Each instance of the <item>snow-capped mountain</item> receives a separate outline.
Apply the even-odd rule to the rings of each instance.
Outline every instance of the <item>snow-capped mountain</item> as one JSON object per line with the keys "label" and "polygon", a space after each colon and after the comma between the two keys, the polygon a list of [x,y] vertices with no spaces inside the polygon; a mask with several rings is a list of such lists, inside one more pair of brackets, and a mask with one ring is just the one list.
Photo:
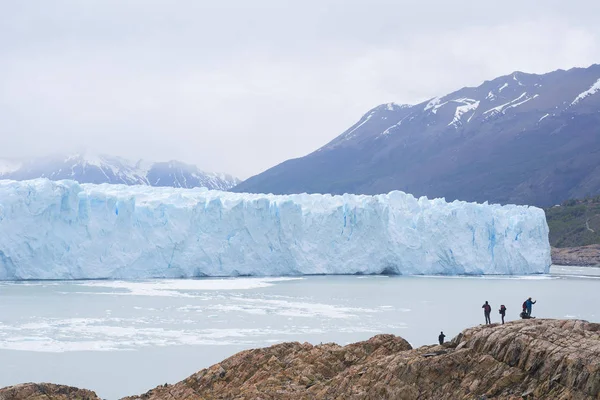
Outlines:
{"label": "snow-capped mountain", "polygon": [[544,205],[552,205],[565,199],[600,193],[600,64],[586,68],[576,68],[540,75],[517,72],[485,82],[477,87],[470,87],[414,105],[383,104],[371,110],[349,129],[326,145],[305,157],[287,161],[239,184],[234,190],[280,194],[305,192],[377,194],[397,189],[420,195],[475,201]]}
{"label": "snow-capped mountain", "polygon": [[228,190],[239,183],[238,179],[229,175],[205,172],[200,170],[195,166],[176,161],[162,162],[150,162],[140,161],[134,162],[118,157],[104,155],[96,156],[91,156],[87,154],[74,154],[66,156],[56,156],[40,158],[20,162],[4,160],[0,160],[0,179],[24,180],[44,177],[53,180],[71,179],[83,183],[108,183],[115,184],[160,186],[190,188],[195,187],[204,187],[217,190]]}

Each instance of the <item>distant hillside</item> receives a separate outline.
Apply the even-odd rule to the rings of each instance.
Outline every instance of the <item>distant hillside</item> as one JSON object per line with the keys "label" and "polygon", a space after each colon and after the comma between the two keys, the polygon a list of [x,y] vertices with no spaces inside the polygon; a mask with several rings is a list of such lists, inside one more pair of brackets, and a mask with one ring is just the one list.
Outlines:
{"label": "distant hillside", "polygon": [[245,181],[232,190],[239,192],[286,194],[290,193],[377,194],[399,189],[414,195],[481,202],[526,204],[547,207],[571,198],[600,195],[600,64],[587,68],[576,68],[539,75],[517,72],[485,82],[477,87],[470,87],[414,105],[384,104],[372,109],[344,133],[316,151],[304,157],[287,161]]}
{"label": "distant hillside", "polygon": [[551,246],[559,248],[585,246],[596,244],[600,244],[600,195],[592,198],[588,198],[581,200],[568,200],[564,202],[559,206],[550,207],[545,210],[550,231],[550,242]]}

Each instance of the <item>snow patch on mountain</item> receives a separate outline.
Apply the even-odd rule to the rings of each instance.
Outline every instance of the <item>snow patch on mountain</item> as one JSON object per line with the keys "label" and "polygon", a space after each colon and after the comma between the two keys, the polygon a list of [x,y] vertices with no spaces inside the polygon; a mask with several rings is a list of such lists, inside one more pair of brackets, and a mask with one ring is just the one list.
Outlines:
{"label": "snow patch on mountain", "polygon": [[517,73],[515,72],[513,75],[513,80],[516,81],[519,86],[524,86],[517,77]]}
{"label": "snow patch on mountain", "polygon": [[504,114],[508,109],[517,107],[525,103],[538,97],[540,96],[537,94],[535,94],[535,95],[531,97],[527,97],[525,100],[512,104],[511,104],[504,109],[503,112]]}
{"label": "snow patch on mountain", "polygon": [[593,95],[599,91],[600,91],[600,79],[598,79],[589,89],[581,93],[575,98],[571,104],[571,106],[575,105],[587,97]]}
{"label": "snow patch on mountain", "polygon": [[385,104],[385,109],[388,111],[396,111],[401,109],[413,107],[411,105],[407,104],[399,104],[394,102],[390,102],[390,103]]}
{"label": "snow patch on mountain", "polygon": [[[486,114],[494,115],[500,113],[505,114],[508,109],[517,107],[529,101],[538,97],[540,95],[536,94],[534,96],[528,97],[526,91],[518,97],[508,102],[483,112],[484,116]],[[524,100],[520,100],[524,98]]]}
{"label": "snow patch on mountain", "polygon": [[344,135],[344,140],[348,140],[352,139],[355,135],[352,134],[359,129],[359,128],[365,124],[373,117],[374,113],[375,112],[371,112],[370,114],[366,116],[363,121],[358,124]]}
{"label": "snow patch on mountain", "polygon": [[[67,155],[64,161],[66,163],[73,162],[74,164],[87,165],[101,167],[105,165],[110,165],[109,161],[109,157],[91,153],[90,152],[86,152],[81,154],[77,153]],[[118,160],[118,157],[113,157],[113,159]],[[126,161],[121,159],[120,161]]]}
{"label": "snow patch on mountain", "polygon": [[411,113],[401,119],[400,121],[393,125],[389,127],[384,131],[380,134],[383,136],[390,134],[392,130],[402,125],[403,121],[412,116],[412,113]]}
{"label": "snow patch on mountain", "polygon": [[[449,126],[454,125],[452,126],[458,127],[458,125],[462,124],[461,117],[465,114],[472,111],[474,112],[479,106],[480,102],[472,99],[464,98],[453,100],[451,101],[458,103],[462,105],[456,107],[456,108],[453,120],[447,125]],[[472,116],[471,116],[467,122],[469,122]]]}
{"label": "snow patch on mountain", "polygon": [[424,109],[424,111],[426,111],[440,104],[441,98],[439,97],[434,97],[436,98],[432,98],[427,104]]}
{"label": "snow patch on mountain", "polygon": [[430,112],[434,114],[437,114],[438,109],[449,103],[449,101],[441,102],[441,98],[440,97],[436,97],[429,101],[427,105],[425,106],[424,111],[432,110]]}

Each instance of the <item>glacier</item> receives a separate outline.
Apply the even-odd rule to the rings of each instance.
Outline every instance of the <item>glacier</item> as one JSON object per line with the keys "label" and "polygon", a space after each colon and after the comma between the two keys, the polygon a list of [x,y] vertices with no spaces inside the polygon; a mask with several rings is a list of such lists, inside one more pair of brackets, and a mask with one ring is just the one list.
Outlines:
{"label": "glacier", "polygon": [[37,179],[28,181],[0,181],[0,280],[50,279],[111,279],[180,278],[214,276],[262,276],[320,274],[522,274],[547,273],[551,262],[548,228],[543,210],[533,207],[509,205],[504,206],[420,198],[398,191],[376,196],[299,194],[285,196],[231,193],[202,189],[187,189],[101,184],[79,184],[73,181],[55,181]]}

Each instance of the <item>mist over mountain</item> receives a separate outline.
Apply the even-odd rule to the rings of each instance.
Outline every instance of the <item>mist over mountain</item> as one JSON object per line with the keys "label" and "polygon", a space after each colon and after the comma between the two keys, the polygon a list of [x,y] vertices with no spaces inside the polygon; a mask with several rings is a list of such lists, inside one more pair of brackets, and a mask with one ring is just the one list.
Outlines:
{"label": "mist over mountain", "polygon": [[39,178],[47,178],[53,180],[71,179],[83,183],[100,183],[159,186],[189,188],[196,187],[204,187],[216,190],[228,190],[240,182],[237,178],[230,175],[202,171],[196,166],[176,161],[160,162],[147,162],[142,160],[134,162],[118,157],[105,155],[93,156],[86,154],[72,154],[65,156],[54,156],[30,159],[25,161],[0,160],[0,179],[25,180]]}

